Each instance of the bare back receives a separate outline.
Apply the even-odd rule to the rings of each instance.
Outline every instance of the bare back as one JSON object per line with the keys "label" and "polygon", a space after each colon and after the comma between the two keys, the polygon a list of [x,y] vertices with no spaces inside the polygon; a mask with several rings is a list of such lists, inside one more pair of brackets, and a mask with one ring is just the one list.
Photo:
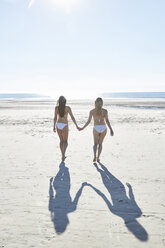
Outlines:
{"label": "bare back", "polygon": [[57,122],[64,123],[68,124],[68,114],[70,111],[70,107],[66,106],[65,107],[65,113],[63,117],[60,116],[58,107],[56,107],[57,118]]}
{"label": "bare back", "polygon": [[97,111],[96,110],[96,109],[91,110],[91,113],[94,121],[94,125],[105,125],[105,120],[107,116],[107,110],[102,108],[101,110],[101,114],[98,115]]}

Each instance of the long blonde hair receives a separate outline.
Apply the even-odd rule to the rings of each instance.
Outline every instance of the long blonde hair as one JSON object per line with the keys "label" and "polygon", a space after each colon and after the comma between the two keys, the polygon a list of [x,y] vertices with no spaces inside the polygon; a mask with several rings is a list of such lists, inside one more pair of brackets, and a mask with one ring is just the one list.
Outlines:
{"label": "long blonde hair", "polygon": [[103,102],[102,97],[101,99],[100,97],[96,99],[95,102],[96,113],[99,115],[101,114],[102,106],[103,106]]}

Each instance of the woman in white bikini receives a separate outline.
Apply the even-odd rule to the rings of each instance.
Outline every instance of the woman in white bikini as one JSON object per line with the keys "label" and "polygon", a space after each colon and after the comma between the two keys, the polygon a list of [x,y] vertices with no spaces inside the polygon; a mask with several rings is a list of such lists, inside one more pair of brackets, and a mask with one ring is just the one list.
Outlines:
{"label": "woman in white bikini", "polygon": [[57,132],[60,139],[60,147],[62,155],[62,161],[64,161],[66,157],[65,156],[66,149],[68,145],[68,114],[69,114],[72,120],[76,126],[79,131],[79,128],[73,115],[72,112],[71,108],[68,106],[66,106],[66,100],[64,96],[60,96],[58,102],[57,101],[57,105],[55,108],[54,120],[54,124],[53,131],[56,132],[56,128],[57,128]]}
{"label": "woman in white bikini", "polygon": [[[94,142],[93,150],[94,152],[94,157],[93,162],[99,162],[100,160],[100,156],[102,149],[102,144],[107,131],[106,123],[110,130],[110,135],[113,136],[114,134],[113,130],[110,124],[108,117],[108,112],[107,110],[102,108],[103,104],[103,102],[102,98],[97,98],[95,102],[95,107],[94,109],[90,111],[88,120],[86,123],[80,130],[82,130],[86,127],[88,126],[91,121],[91,120],[93,116],[94,124],[93,132]],[[97,153],[97,157],[96,155]]]}

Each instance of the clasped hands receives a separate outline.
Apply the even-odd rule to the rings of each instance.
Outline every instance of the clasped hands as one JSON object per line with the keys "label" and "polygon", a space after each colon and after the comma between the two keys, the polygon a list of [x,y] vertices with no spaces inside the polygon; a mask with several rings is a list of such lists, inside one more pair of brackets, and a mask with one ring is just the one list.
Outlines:
{"label": "clasped hands", "polygon": [[77,126],[77,128],[80,132],[81,131],[84,129],[83,127],[81,128]]}

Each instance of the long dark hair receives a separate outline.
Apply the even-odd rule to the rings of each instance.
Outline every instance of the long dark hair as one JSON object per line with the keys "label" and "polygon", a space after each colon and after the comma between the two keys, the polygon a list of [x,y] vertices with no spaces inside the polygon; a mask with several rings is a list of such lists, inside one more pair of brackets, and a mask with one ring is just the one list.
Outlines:
{"label": "long dark hair", "polygon": [[64,96],[60,96],[58,100],[58,108],[60,117],[64,117],[65,113],[65,110],[66,100]]}

